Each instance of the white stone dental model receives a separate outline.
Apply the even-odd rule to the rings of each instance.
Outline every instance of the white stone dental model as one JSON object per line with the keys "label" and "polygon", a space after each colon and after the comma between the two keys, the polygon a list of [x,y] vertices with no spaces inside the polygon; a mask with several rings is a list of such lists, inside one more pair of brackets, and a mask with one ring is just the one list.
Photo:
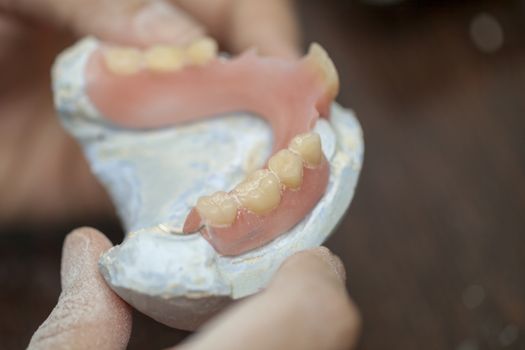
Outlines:
{"label": "white stone dental model", "polygon": [[239,299],[261,290],[286,258],[296,252],[322,244],[335,228],[350,204],[361,168],[364,148],[360,126],[351,112],[333,103],[339,87],[336,69],[322,47],[314,43],[305,57],[297,61],[259,57],[253,51],[231,59],[218,56],[214,40],[202,39],[186,47],[157,46],[144,50],[111,46],[87,37],[59,56],[53,69],[53,86],[56,106],[64,126],[81,143],[92,170],[109,191],[127,232],[125,241],[100,257],[100,270],[110,287],[131,305],[160,322],[180,329],[193,329],[233,299]]}

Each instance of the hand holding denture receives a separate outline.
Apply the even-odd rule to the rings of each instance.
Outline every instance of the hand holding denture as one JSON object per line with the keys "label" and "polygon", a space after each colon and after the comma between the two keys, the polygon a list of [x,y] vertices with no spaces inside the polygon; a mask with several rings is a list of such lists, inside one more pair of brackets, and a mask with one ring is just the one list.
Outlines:
{"label": "hand holding denture", "polygon": [[363,149],[360,127],[352,113],[333,103],[339,88],[338,74],[332,61],[319,44],[312,44],[304,58],[296,59],[262,56],[251,50],[234,57],[219,54],[213,38],[197,38],[185,44],[132,47],[105,42],[91,37],[82,40],[59,56],[53,70],[55,104],[65,127],[81,144],[94,172],[110,193],[127,232],[124,242],[103,255],[100,261],[101,271],[109,285],[122,297],[138,309],[159,321],[178,328],[192,329],[231,301],[257,292],[265,286],[285,259],[296,252],[320,245],[334,229],[350,203],[361,166]]}
{"label": "hand holding denture", "polygon": [[293,253],[320,245],[334,229],[350,203],[361,166],[363,147],[359,124],[351,112],[333,104],[339,85],[336,69],[326,52],[317,44],[312,44],[304,59],[290,59],[260,56],[251,50],[237,57],[218,56],[217,47],[212,38],[200,38],[186,45],[158,45],[143,49],[118,46],[87,37],[58,57],[53,72],[55,103],[63,123],[82,145],[93,170],[111,194],[127,232],[124,242],[103,255],[100,262],[101,271],[112,288],[135,307],[159,321],[178,328],[192,329],[232,300],[255,293],[265,286],[283,261]]}
{"label": "hand holding denture", "polygon": [[[320,45],[312,43],[305,58],[296,58],[291,43],[297,39],[293,29],[284,35],[269,36],[253,31],[262,52],[282,55],[262,55],[251,49],[237,56],[219,54],[216,40],[203,35],[202,27],[183,12],[161,1],[129,3],[124,1],[83,3],[65,12],[59,0],[48,0],[47,13],[70,22],[74,17],[76,31],[98,35],[83,39],[59,56],[53,69],[53,85],[55,105],[64,126],[81,144],[92,170],[109,192],[127,233],[124,242],[105,253],[100,260],[100,270],[110,287],[133,306],[159,321],[177,328],[193,329],[233,300],[258,292],[266,286],[284,261],[293,254],[322,244],[343,216],[352,198],[362,164],[363,146],[360,125],[351,112],[334,103],[339,87],[338,75],[332,60]],[[234,2],[238,8],[229,15],[231,28],[243,22],[247,30],[230,33],[229,47],[246,48],[246,33],[261,26],[238,17],[238,11],[259,6],[278,8],[287,2],[224,1],[223,15]],[[192,7],[199,16],[211,18],[201,1],[180,1],[181,6]],[[95,12],[105,8],[100,17],[83,16],[78,8]],[[274,23],[264,31],[284,29]],[[216,35],[223,35],[225,31],[215,28]]]}

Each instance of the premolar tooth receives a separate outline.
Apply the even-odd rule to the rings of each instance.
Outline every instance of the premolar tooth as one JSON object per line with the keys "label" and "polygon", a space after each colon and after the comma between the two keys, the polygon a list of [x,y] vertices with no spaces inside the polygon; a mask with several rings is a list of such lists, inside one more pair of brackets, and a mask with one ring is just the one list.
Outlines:
{"label": "premolar tooth", "polygon": [[136,73],[140,70],[142,62],[143,56],[141,52],[137,49],[131,48],[124,48],[115,47],[106,49],[104,52],[104,56],[106,65],[109,70],[113,73],[121,75],[130,75]]}
{"label": "premolar tooth", "polygon": [[312,43],[309,48],[307,56],[307,59],[311,61],[313,65],[319,72],[321,76],[327,87],[328,94],[331,98],[335,98],[337,96],[339,89],[339,79],[337,71],[333,62],[327,53],[322,46],[317,43]]}
{"label": "premolar tooth", "polygon": [[210,196],[204,196],[198,199],[196,207],[197,210],[206,223],[212,226],[230,226],[235,220],[237,214],[238,204],[234,197],[225,192],[219,191]]}
{"label": "premolar tooth", "polygon": [[303,170],[303,158],[287,149],[283,149],[270,158],[268,164],[269,169],[277,175],[282,183],[287,187],[293,189],[299,188],[302,184]]}
{"label": "premolar tooth", "polygon": [[194,64],[199,65],[203,65],[207,63],[213,59],[217,56],[218,47],[217,43],[214,39],[210,38],[201,38],[192,43],[186,50],[186,54],[189,61]]}
{"label": "premolar tooth", "polygon": [[258,214],[265,214],[273,210],[279,204],[281,197],[281,188],[279,180],[276,175],[266,169],[262,169],[254,172],[244,181],[235,188],[235,193],[240,202],[245,208]]}
{"label": "premolar tooth", "polygon": [[144,54],[146,65],[150,70],[163,72],[174,71],[178,70],[184,67],[185,63],[185,59],[183,50],[179,48],[171,46],[162,45],[158,45],[149,48]]}
{"label": "premolar tooth", "polygon": [[322,159],[322,155],[321,140],[319,134],[312,132],[298,135],[290,142],[289,147],[290,150],[297,153],[301,156],[308,166],[314,167],[320,164]]}

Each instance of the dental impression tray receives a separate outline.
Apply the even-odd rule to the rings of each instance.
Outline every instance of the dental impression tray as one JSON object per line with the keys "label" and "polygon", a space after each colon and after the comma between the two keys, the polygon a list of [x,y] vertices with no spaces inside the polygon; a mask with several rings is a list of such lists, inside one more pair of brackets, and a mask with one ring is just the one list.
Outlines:
{"label": "dental impression tray", "polygon": [[313,44],[304,58],[296,61],[258,56],[252,50],[236,58],[217,57],[217,45],[212,39],[201,39],[186,47],[155,46],[146,50],[111,46],[87,37],[59,56],[53,69],[53,85],[56,108],[65,127],[80,142],[93,171],[109,192],[128,233],[122,243],[100,257],[100,271],[113,290],[134,307],[162,323],[181,329],[193,329],[232,300],[242,298],[263,289],[283,261],[293,253],[322,244],[340,221],[352,199],[362,163],[364,146],[360,127],[352,112],[333,103],[339,88],[337,73],[331,60],[319,45]]}

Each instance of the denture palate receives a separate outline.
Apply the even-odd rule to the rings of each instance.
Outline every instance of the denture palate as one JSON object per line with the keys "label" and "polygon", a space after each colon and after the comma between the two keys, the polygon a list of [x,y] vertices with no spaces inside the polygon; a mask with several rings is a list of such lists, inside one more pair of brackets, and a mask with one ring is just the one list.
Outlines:
{"label": "denture palate", "polygon": [[260,57],[253,50],[231,59],[217,58],[217,45],[213,39],[204,38],[184,47],[159,45],[144,49],[115,47],[104,44],[91,55],[86,68],[87,93],[93,103],[110,122],[128,128],[158,128],[230,112],[250,111],[266,119],[272,128],[274,136],[272,155],[264,167],[250,174],[230,192],[221,191],[199,198],[187,217],[184,227],[185,233],[199,230],[217,251],[224,255],[237,255],[265,244],[297,224],[315,205],[325,192],[329,176],[329,165],[322,152],[320,136],[311,130],[320,116],[328,117],[330,106],[338,91],[339,85],[336,69],[326,52],[317,44],[312,44],[306,56],[297,61],[271,57]]}

